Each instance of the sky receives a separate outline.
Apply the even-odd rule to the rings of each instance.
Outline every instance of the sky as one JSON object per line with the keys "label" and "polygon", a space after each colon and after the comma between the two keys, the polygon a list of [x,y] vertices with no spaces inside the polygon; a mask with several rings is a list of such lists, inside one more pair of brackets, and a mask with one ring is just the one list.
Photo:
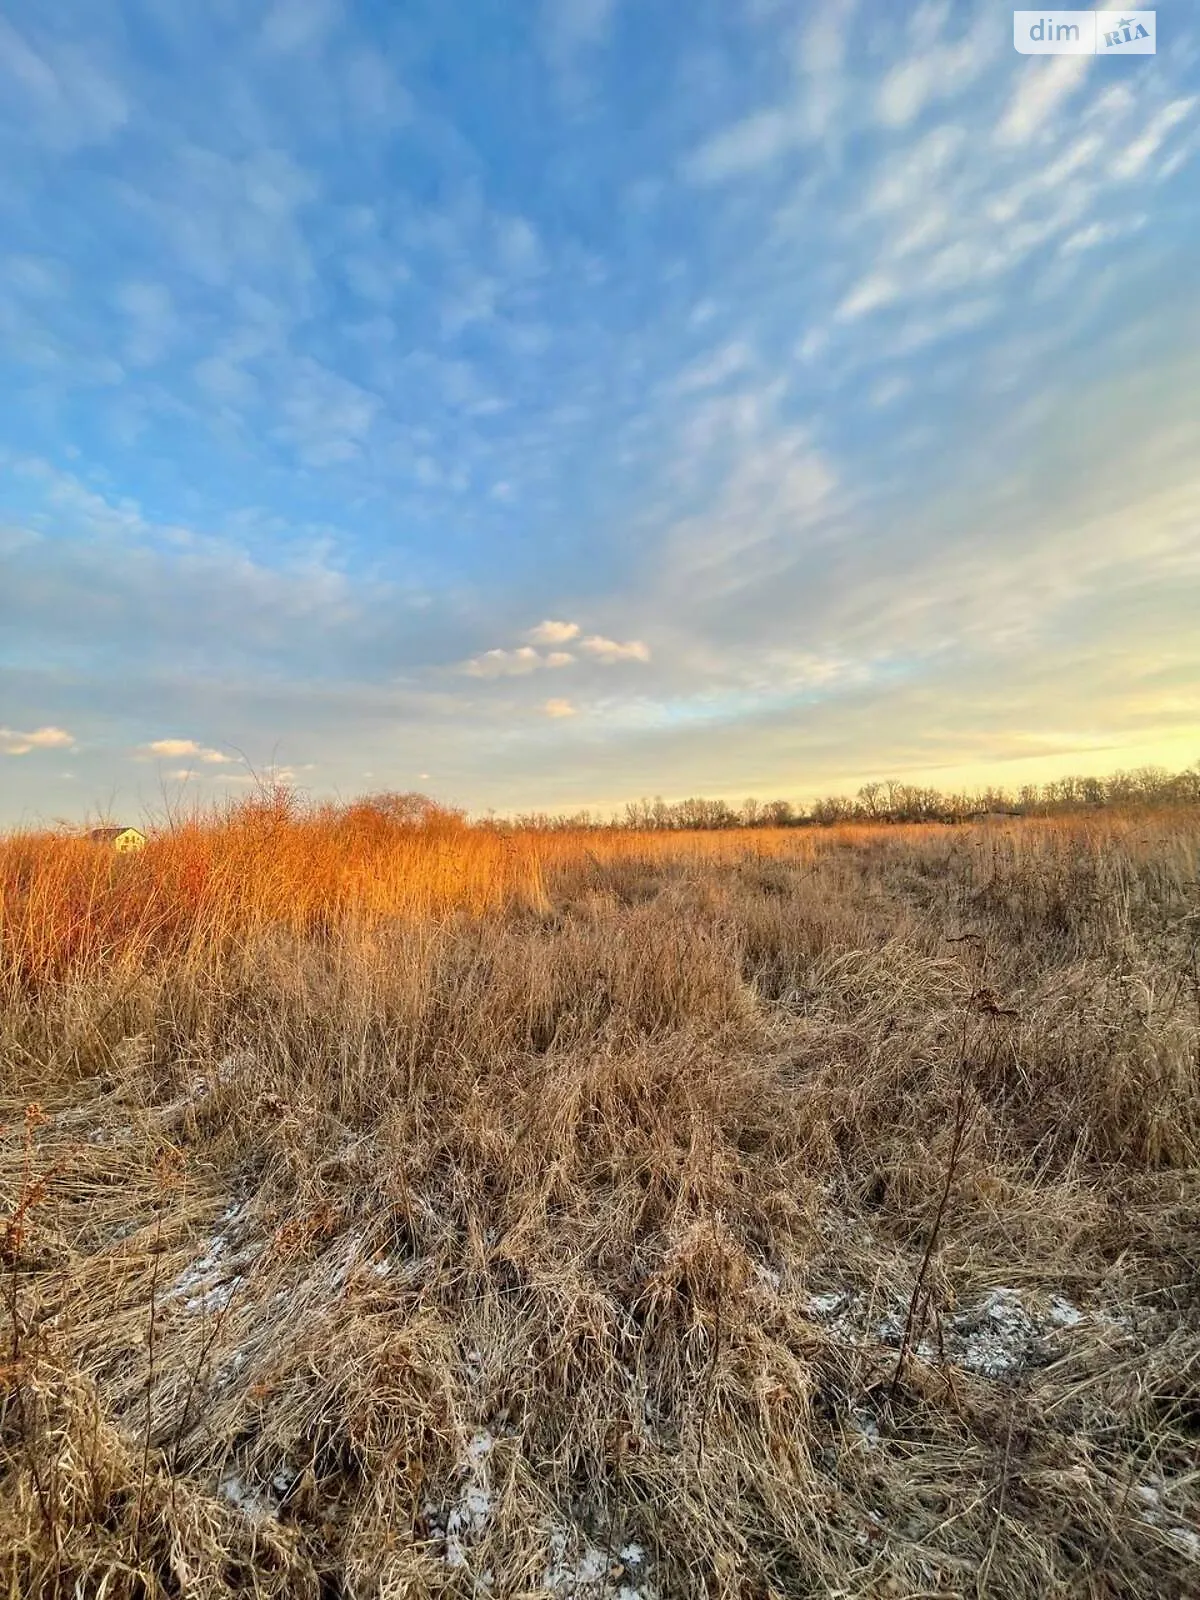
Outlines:
{"label": "sky", "polygon": [[0,0],[0,823],[143,813],[169,797],[209,803],[273,773],[318,798],[417,788],[475,812],[616,807],[639,795],[807,798],[888,776],[952,787],[1158,763],[1179,770],[1200,756],[1200,3],[1160,5],[1153,57],[1028,57],[1013,50],[1012,10],[995,4],[761,0],[408,0]]}

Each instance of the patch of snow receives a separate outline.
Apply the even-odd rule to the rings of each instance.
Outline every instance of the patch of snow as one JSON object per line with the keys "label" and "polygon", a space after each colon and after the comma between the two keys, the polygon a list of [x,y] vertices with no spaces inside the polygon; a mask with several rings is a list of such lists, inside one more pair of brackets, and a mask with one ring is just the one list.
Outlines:
{"label": "patch of snow", "polygon": [[218,1482],[217,1494],[244,1514],[255,1519],[278,1517],[281,1504],[293,1489],[300,1475],[290,1463],[283,1461],[271,1477],[269,1487],[253,1486],[237,1473],[228,1473]]}
{"label": "patch of snow", "polygon": [[1173,1486],[1164,1482],[1156,1484],[1144,1482],[1134,1486],[1133,1495],[1140,1503],[1137,1513],[1141,1521],[1160,1530],[1165,1538],[1192,1560],[1200,1563],[1200,1531],[1175,1520],[1178,1515],[1162,1503]]}
{"label": "patch of snow", "polygon": [[628,1543],[610,1556],[583,1534],[572,1535],[564,1525],[556,1524],[551,1530],[549,1539],[551,1560],[543,1575],[542,1586],[561,1600],[658,1600],[654,1587],[642,1572],[628,1570],[642,1568],[647,1558],[643,1547],[636,1543]]}
{"label": "patch of snow", "polygon": [[951,1319],[954,1332],[961,1336],[961,1346],[956,1356],[959,1365],[982,1376],[999,1378],[1027,1364],[1037,1329],[1015,1290],[1007,1288],[992,1289],[978,1307],[956,1315]]}
{"label": "patch of snow", "polygon": [[781,1274],[776,1270],[756,1262],[754,1266],[755,1275],[763,1285],[776,1292],[780,1290],[782,1279]]}
{"label": "patch of snow", "polygon": [[[1048,1309],[1040,1312],[1027,1306],[1017,1290],[1002,1285],[988,1289],[981,1298],[942,1317],[940,1322],[926,1321],[923,1337],[912,1347],[912,1353],[925,1362],[947,1362],[982,1377],[999,1380],[1023,1370],[1036,1361],[1043,1338],[1053,1331],[1067,1332],[1086,1323],[1120,1329],[1120,1319],[1100,1313],[1085,1313],[1062,1294],[1051,1295]],[[897,1302],[874,1322],[869,1319],[867,1298],[850,1287],[809,1295],[803,1305],[808,1316],[823,1325],[828,1333],[844,1346],[860,1346],[874,1340],[898,1349],[902,1344],[908,1316],[908,1303]]]}
{"label": "patch of snow", "polygon": [[131,1136],[133,1131],[131,1125],[115,1125],[111,1127],[99,1127],[90,1131],[87,1137],[88,1143],[95,1145],[104,1144],[117,1144],[128,1140]]}
{"label": "patch of snow", "polygon": [[877,1543],[882,1539],[883,1535],[882,1531],[884,1526],[882,1518],[875,1512],[868,1509],[860,1514],[860,1526],[855,1536],[855,1542],[861,1548],[865,1548]]}
{"label": "patch of snow", "polygon": [[[560,1600],[658,1600],[653,1587],[639,1576],[632,1582],[630,1569],[641,1569],[646,1559],[643,1547],[632,1542],[611,1557],[583,1534],[572,1535],[564,1525],[554,1524],[549,1535],[550,1557],[541,1586]],[[466,1442],[458,1465],[460,1484],[455,1501],[446,1508],[427,1503],[422,1509],[431,1532],[442,1544],[441,1560],[452,1570],[470,1569],[473,1549],[485,1535],[496,1505],[491,1480],[491,1456],[498,1440],[490,1430],[480,1429]],[[481,1587],[490,1587],[490,1574],[483,1573],[477,1580]]]}
{"label": "patch of snow", "polygon": [[417,1265],[369,1245],[362,1232],[349,1231],[332,1242],[322,1259],[333,1266],[332,1283],[335,1288],[342,1289],[359,1270],[379,1279],[389,1278],[395,1273],[407,1271],[409,1282]]}
{"label": "patch of snow", "polygon": [[1060,1295],[1055,1294],[1051,1296],[1047,1320],[1054,1326],[1064,1328],[1072,1328],[1077,1326],[1083,1321],[1084,1313],[1070,1301]]}
{"label": "patch of snow", "polygon": [[272,1503],[246,1484],[240,1476],[232,1474],[222,1479],[218,1485],[217,1494],[244,1514],[255,1519],[274,1516],[276,1509]]}
{"label": "patch of snow", "polygon": [[879,1427],[876,1418],[869,1413],[860,1409],[852,1409],[850,1413],[850,1421],[853,1428],[863,1439],[869,1448],[875,1448],[880,1442],[881,1436]]}
{"label": "patch of snow", "polygon": [[484,1533],[492,1512],[493,1496],[490,1481],[489,1457],[496,1443],[495,1437],[486,1429],[475,1433],[467,1444],[459,1469],[463,1481],[456,1500],[448,1507],[438,1507],[428,1502],[423,1509],[431,1531],[444,1542],[442,1558],[447,1566],[458,1570],[469,1566],[469,1547]]}
{"label": "patch of snow", "polygon": [[543,1576],[543,1587],[558,1595],[575,1596],[601,1582],[607,1574],[608,1561],[604,1553],[588,1540],[583,1540],[573,1555],[569,1554],[570,1536],[564,1527],[556,1527],[552,1532],[550,1540],[552,1559]]}
{"label": "patch of snow", "polygon": [[253,1254],[238,1253],[237,1234],[247,1215],[248,1207],[235,1201],[226,1210],[222,1219],[226,1227],[207,1241],[202,1255],[185,1268],[165,1295],[165,1300],[183,1300],[185,1311],[191,1314],[220,1312],[227,1308],[245,1281],[244,1267],[249,1264]]}
{"label": "patch of snow", "polygon": [[222,1312],[228,1308],[238,1290],[246,1279],[241,1275],[237,1275],[220,1284],[215,1285],[198,1295],[188,1298],[184,1304],[184,1309],[190,1314],[209,1314]]}
{"label": "patch of snow", "polygon": [[206,1074],[193,1078],[185,1091],[173,1100],[156,1108],[157,1113],[162,1116],[177,1115],[207,1098],[215,1087],[232,1082],[244,1073],[250,1058],[228,1055]]}

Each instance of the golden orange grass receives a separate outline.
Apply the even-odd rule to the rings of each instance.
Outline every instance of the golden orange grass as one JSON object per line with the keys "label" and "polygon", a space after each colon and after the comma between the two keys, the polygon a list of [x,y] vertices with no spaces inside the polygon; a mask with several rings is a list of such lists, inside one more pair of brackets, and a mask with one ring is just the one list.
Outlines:
{"label": "golden orange grass", "polygon": [[[300,808],[279,795],[216,818],[190,820],[126,859],[71,840],[26,836],[0,842],[0,1167],[5,1315],[0,1401],[0,1580],[11,1595],[384,1597],[491,1593],[615,1600],[623,1585],[660,1596],[1185,1594],[1194,1590],[1200,1080],[1195,944],[1200,827],[1195,816],[696,835],[525,834]],[[1041,1331],[1015,1371],[992,1378],[962,1365],[954,1330],[998,1285],[1020,1293]],[[878,1330],[912,1312],[911,1354]],[[1074,1328],[1047,1321],[1056,1294],[1080,1310]]]}
{"label": "golden orange grass", "polygon": [[392,917],[436,917],[460,910],[473,915],[521,901],[537,905],[542,899],[537,855],[526,840],[467,829],[446,818],[419,829],[346,814],[303,812],[286,798],[246,804],[218,818],[193,820],[152,836],[144,852],[124,856],[80,838],[30,832],[0,841],[0,970],[7,981],[39,981],[115,966],[135,967],[164,958],[202,958],[270,929],[301,935]]}

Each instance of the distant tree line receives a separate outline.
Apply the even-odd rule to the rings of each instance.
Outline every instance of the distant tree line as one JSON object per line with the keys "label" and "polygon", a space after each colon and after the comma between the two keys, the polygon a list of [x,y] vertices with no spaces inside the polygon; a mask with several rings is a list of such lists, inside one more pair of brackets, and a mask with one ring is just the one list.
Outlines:
{"label": "distant tree line", "polygon": [[1149,766],[1100,778],[1071,776],[1010,791],[999,787],[952,793],[890,779],[865,783],[853,797],[834,795],[821,798],[806,806],[784,799],[761,801],[751,797],[739,805],[696,797],[669,803],[660,797],[629,802],[622,813],[606,818],[586,810],[570,814],[526,813],[490,825],[537,831],[604,829],[667,831],[827,826],[841,823],[864,822],[901,824],[927,822],[960,823],[997,814],[1017,816],[1048,816],[1114,808],[1159,808],[1200,805],[1200,768],[1200,764],[1174,775],[1161,767]]}

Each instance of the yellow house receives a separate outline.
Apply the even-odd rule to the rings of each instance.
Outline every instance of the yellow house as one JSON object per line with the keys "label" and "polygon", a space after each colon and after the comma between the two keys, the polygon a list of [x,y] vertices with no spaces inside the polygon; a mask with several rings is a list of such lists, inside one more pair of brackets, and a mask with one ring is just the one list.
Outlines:
{"label": "yellow house", "polygon": [[137,851],[143,848],[147,841],[145,835],[133,826],[108,826],[91,830],[88,836],[93,842],[107,845],[119,852]]}

